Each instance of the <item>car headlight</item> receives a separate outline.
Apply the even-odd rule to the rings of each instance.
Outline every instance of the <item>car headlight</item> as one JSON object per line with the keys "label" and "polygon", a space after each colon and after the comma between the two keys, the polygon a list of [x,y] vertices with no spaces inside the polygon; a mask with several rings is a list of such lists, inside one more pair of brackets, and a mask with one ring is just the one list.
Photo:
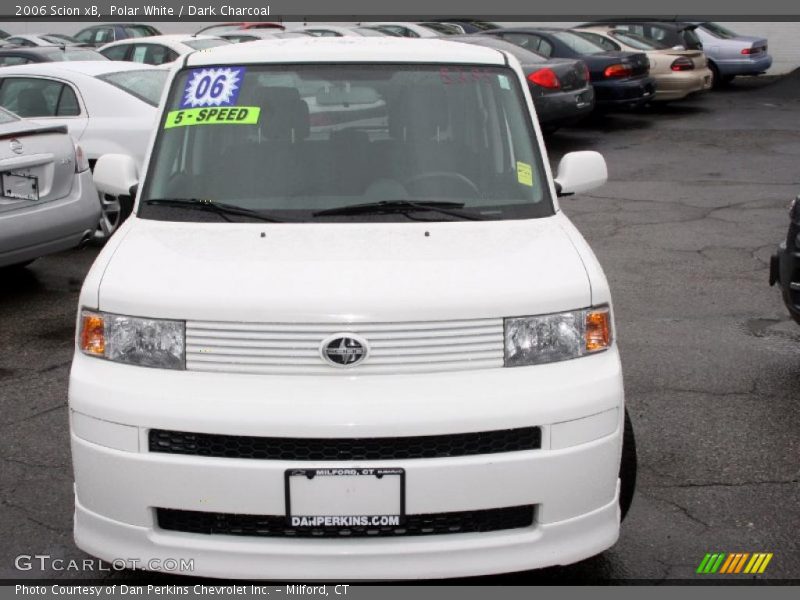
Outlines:
{"label": "car headlight", "polygon": [[94,311],[83,310],[80,316],[79,347],[84,354],[104,358],[111,361],[140,366],[180,370],[185,369],[185,323],[181,321],[139,318]]}
{"label": "car headlight", "polygon": [[612,341],[611,315],[608,306],[567,312],[536,316],[508,318],[504,320],[505,359],[504,366],[510,367],[534,365],[572,359],[608,349]]}

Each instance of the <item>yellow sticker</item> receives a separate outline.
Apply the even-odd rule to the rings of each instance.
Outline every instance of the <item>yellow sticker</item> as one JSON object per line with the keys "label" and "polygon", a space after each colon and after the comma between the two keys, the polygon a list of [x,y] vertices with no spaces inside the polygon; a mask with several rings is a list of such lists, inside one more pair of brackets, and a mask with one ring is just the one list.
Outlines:
{"label": "yellow sticker", "polygon": [[167,115],[164,126],[165,129],[184,126],[219,124],[230,124],[249,125],[258,123],[261,107],[245,106],[232,106],[230,107],[219,107],[193,108],[170,111]]}
{"label": "yellow sticker", "polygon": [[533,186],[533,178],[532,169],[531,165],[523,162],[517,161],[516,165],[517,167],[517,173],[518,183],[529,186]]}

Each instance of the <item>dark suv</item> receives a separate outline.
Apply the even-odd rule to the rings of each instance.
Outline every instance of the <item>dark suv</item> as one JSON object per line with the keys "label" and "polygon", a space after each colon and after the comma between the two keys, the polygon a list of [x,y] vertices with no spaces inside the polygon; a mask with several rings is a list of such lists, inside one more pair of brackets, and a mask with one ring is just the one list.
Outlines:
{"label": "dark suv", "polygon": [[770,285],[780,284],[784,301],[793,319],[800,325],[800,195],[792,203],[790,207],[790,224],[786,239],[780,244],[776,253],[772,257],[770,264]]}
{"label": "dark suv", "polygon": [[669,47],[681,47],[686,50],[703,50],[703,44],[694,30],[698,27],[697,23],[662,21],[649,22],[645,21],[611,20],[605,20],[592,23],[586,23],[578,26],[577,28],[596,26],[599,22],[605,25],[612,25],[617,29],[629,31],[645,38],[659,42]]}

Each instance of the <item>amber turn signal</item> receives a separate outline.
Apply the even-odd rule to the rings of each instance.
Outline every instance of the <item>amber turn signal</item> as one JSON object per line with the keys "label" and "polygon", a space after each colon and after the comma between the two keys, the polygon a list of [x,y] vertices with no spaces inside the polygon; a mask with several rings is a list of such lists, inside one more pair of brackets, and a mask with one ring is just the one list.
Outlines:
{"label": "amber turn signal", "polygon": [[607,349],[610,345],[612,336],[611,332],[610,313],[609,308],[587,310],[585,323],[586,331],[585,337],[586,343],[586,351],[589,353]]}
{"label": "amber turn signal", "polygon": [[105,352],[104,320],[102,316],[94,313],[83,313],[81,318],[80,339],[80,348],[84,353],[97,356],[103,356]]}

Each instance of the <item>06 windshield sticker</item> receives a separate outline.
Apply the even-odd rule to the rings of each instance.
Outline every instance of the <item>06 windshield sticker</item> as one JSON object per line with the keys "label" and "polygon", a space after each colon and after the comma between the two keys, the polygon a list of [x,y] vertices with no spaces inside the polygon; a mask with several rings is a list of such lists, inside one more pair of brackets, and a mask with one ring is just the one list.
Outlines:
{"label": "06 windshield sticker", "polygon": [[245,71],[245,67],[223,67],[221,68],[213,68],[193,69],[189,73],[179,108],[183,109],[210,106],[234,106],[237,101]]}
{"label": "06 windshield sticker", "polygon": [[517,178],[519,183],[528,186],[533,187],[533,176],[532,169],[531,165],[523,162],[517,161],[516,165],[517,167]]}
{"label": "06 windshield sticker", "polygon": [[186,126],[219,124],[250,125],[259,123],[261,108],[257,106],[236,106],[245,72],[245,67],[217,67],[196,69],[190,71],[183,90],[178,110],[170,111],[165,118],[164,129]]}
{"label": "06 windshield sticker", "polygon": [[234,106],[232,107],[208,108],[198,108],[170,111],[167,115],[164,125],[164,129],[184,126],[222,124],[254,125],[259,122],[261,108],[252,106]]}

